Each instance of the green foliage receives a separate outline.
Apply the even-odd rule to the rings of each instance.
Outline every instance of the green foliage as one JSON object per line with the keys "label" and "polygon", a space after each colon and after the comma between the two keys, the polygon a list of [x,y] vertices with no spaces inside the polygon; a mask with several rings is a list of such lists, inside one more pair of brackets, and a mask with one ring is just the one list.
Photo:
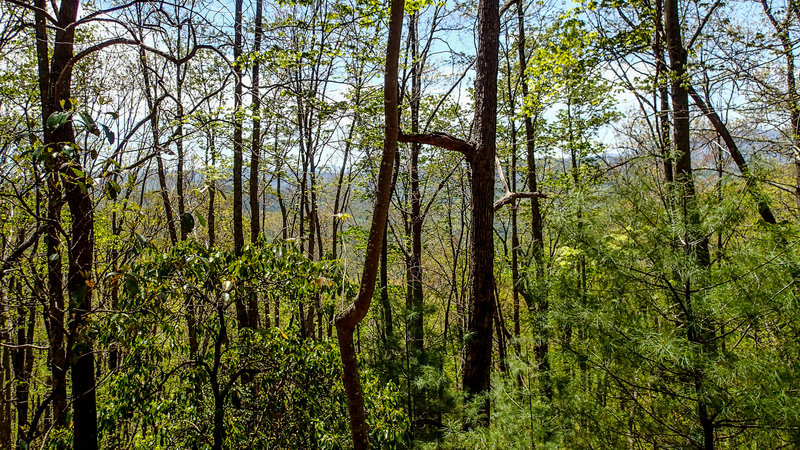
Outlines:
{"label": "green foliage", "polygon": [[[103,386],[99,416],[102,440],[109,446],[135,448],[207,448],[212,440],[215,404],[224,407],[225,446],[234,448],[243,446],[293,448],[348,448],[349,432],[338,348],[330,341],[300,338],[296,322],[288,328],[236,329],[231,310],[237,296],[248,297],[256,292],[274,301],[280,298],[291,306],[310,301],[313,297],[336,291],[335,281],[335,267],[329,262],[316,263],[307,259],[291,243],[261,244],[248,247],[240,257],[229,251],[208,250],[189,240],[165,254],[145,247],[136,263],[115,276],[122,281],[124,294],[120,299],[120,310],[98,322],[100,343],[120,353],[119,367]],[[388,448],[403,446],[408,426],[396,386],[380,383],[368,372],[364,377],[365,395],[372,412],[370,420],[374,441]],[[186,341],[186,331],[195,336]]]}

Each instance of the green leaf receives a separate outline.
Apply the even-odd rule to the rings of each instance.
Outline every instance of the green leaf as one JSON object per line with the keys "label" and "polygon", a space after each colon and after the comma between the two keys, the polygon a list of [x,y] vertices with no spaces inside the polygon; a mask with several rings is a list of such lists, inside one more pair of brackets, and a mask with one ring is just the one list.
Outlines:
{"label": "green leaf", "polygon": [[195,223],[193,216],[189,213],[185,213],[181,218],[180,224],[181,226],[181,230],[185,233],[190,233],[194,229]]}
{"label": "green leaf", "polygon": [[99,124],[99,125],[102,130],[107,141],[108,141],[109,145],[113,145],[115,141],[115,136],[114,132],[110,130],[107,126],[103,124]]}
{"label": "green leaf", "polygon": [[80,117],[82,122],[86,128],[86,130],[95,135],[98,136],[100,135],[100,130],[92,117],[87,113],[79,110],[78,114]]}
{"label": "green leaf", "polygon": [[197,219],[202,227],[207,227],[207,222],[203,215],[200,213],[196,213],[197,217]]}
{"label": "green leaf", "polygon": [[66,112],[61,111],[52,113],[46,122],[47,127],[52,130],[56,130],[61,126],[65,124],[71,115],[71,112]]}
{"label": "green leaf", "polygon": [[118,183],[112,180],[106,184],[105,188],[105,192],[109,200],[115,200],[121,191],[121,189]]}

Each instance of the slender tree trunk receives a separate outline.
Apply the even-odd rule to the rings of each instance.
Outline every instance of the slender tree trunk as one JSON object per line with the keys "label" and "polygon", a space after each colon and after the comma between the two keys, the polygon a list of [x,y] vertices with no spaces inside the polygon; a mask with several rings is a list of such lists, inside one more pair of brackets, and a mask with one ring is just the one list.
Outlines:
{"label": "slender tree trunk", "polygon": [[795,72],[794,47],[790,31],[792,11],[800,20],[800,13],[794,0],[787,0],[786,15],[782,22],[778,22],[766,0],[761,0],[763,9],[783,47],[783,54],[786,59],[786,67],[785,72],[787,87],[787,100],[790,117],[790,134],[796,173],[795,199],[800,210],[800,149],[800,102],[800,97],[798,93]]}
{"label": "slender tree trunk", "polygon": [[[254,51],[256,57],[254,62],[252,78],[252,92],[251,103],[253,118],[253,128],[251,138],[251,149],[249,187],[249,194],[251,243],[257,243],[260,235],[260,215],[261,207],[259,203],[260,162],[261,150],[261,121],[260,72],[260,54],[263,31],[262,25],[263,5],[263,0],[256,0]],[[259,326],[258,290],[253,290],[248,301],[248,321],[250,326],[254,328]],[[267,324],[269,315],[267,306]]]}
{"label": "slender tree trunk", "polygon": [[[234,35],[234,43],[233,56],[235,61],[234,70],[235,81],[234,90],[233,146],[233,218],[234,250],[237,255],[241,255],[244,245],[243,222],[243,211],[242,198],[243,194],[242,175],[243,156],[242,117],[241,118],[243,88],[241,64],[238,59],[242,56],[242,16],[243,0],[235,0]],[[237,316],[240,326],[247,326],[247,320],[245,307],[242,299],[237,295],[236,304]]]}
{"label": "slender tree trunk", "polygon": [[669,112],[670,111],[668,85],[668,68],[666,64],[662,39],[663,29],[662,22],[663,4],[663,0],[655,0],[655,17],[656,23],[653,50],[656,63],[656,67],[655,82],[657,86],[659,101],[659,106],[656,114],[658,126],[659,138],[659,145],[663,163],[664,178],[667,185],[668,204],[672,201],[671,196],[671,187],[674,181],[673,158],[671,151]]}
{"label": "slender tree trunk", "polygon": [[[537,265],[537,276],[541,276],[543,272],[544,243],[543,238],[543,227],[539,197],[531,197],[531,222],[533,238],[533,245],[534,259]],[[533,192],[538,191],[538,187],[536,159],[536,134],[532,117],[527,114],[524,116],[525,138],[527,153],[527,162],[528,166],[527,177],[528,189]],[[520,63],[519,72],[521,87],[523,98],[527,98],[529,94],[527,72],[527,58],[525,50],[526,39],[524,21],[523,6],[522,2],[517,2],[518,37],[518,50]]]}
{"label": "slender tree trunk", "polygon": [[353,335],[357,326],[367,314],[374,291],[379,258],[383,244],[390,202],[392,177],[399,133],[398,90],[398,68],[405,0],[391,0],[391,6],[384,78],[385,139],[378,180],[377,192],[360,289],[355,301],[337,316],[336,321],[337,334],[343,365],[343,378],[347,399],[353,445],[356,450],[369,448],[368,432],[366,425],[366,413],[358,369]]}
{"label": "slender tree trunk", "polygon": [[[154,100],[154,95],[151,91],[150,69],[147,65],[146,54],[143,49],[140,48],[139,54],[142,65],[142,72],[148,109],[153,112],[150,119],[151,130],[153,142],[153,149],[156,153],[157,171],[159,184],[160,194],[164,208],[171,245],[177,244],[178,238],[172,206],[170,201],[165,169],[163,159],[161,154],[159,124],[157,110],[161,106]],[[152,87],[154,92],[156,88]]]}
{"label": "slender tree trunk", "polygon": [[[64,202],[61,184],[56,173],[52,171],[46,171],[48,191],[47,220],[45,236],[47,260],[48,286],[48,307],[45,318],[47,326],[49,345],[49,362],[51,373],[53,424],[56,429],[67,426],[66,417],[68,404],[66,387],[67,365],[67,353],[65,343],[65,334],[62,262],[60,249],[61,243],[58,229],[61,219],[61,210]],[[47,8],[45,0],[36,0],[36,6],[40,9],[36,14],[37,58],[42,111],[42,126],[45,136],[45,141],[52,141],[46,122],[53,110],[53,106],[49,97],[50,87],[50,71],[48,59],[49,50],[46,21],[43,13]]]}
{"label": "slender tree trunk", "polygon": [[[209,245],[209,249],[215,247],[216,231],[215,200],[217,187],[216,186],[216,179],[212,178],[209,182],[209,197],[207,217]],[[213,168],[216,164],[216,154],[215,137],[213,131],[210,131],[208,137],[208,145],[210,161],[210,164]]]}
{"label": "slender tree trunk", "polygon": [[346,210],[346,197],[344,187],[350,153],[352,146],[352,142],[356,128],[360,123],[361,83],[361,74],[359,74],[358,81],[356,85],[353,102],[353,106],[356,111],[348,132],[343,154],[342,165],[339,171],[333,209],[332,230],[332,259],[338,259],[338,232],[343,221],[337,215]]}
{"label": "slender tree trunk", "polygon": [[281,236],[284,241],[288,238],[288,212],[283,198],[282,189],[282,180],[283,154],[279,148],[279,131],[278,122],[276,119],[275,124],[275,128],[274,145],[276,157],[276,195],[281,214]]}
{"label": "slender tree trunk", "polygon": [[[518,207],[517,202],[513,202],[511,212],[511,241],[512,245],[511,254],[512,284],[512,297],[514,332],[514,336],[519,337],[520,333],[520,309],[519,300],[520,294],[519,289],[520,285],[519,260],[520,243],[518,229]],[[508,175],[511,192],[517,192],[517,130],[514,118],[515,112],[515,107],[514,94],[511,83],[511,65],[507,54],[506,57],[508,76],[506,78],[507,82],[508,104],[509,107],[508,114],[511,144],[511,162]]]}
{"label": "slender tree trunk", "polygon": [[253,68],[252,81],[252,100],[253,126],[251,142],[250,176],[249,181],[249,195],[251,216],[250,220],[251,242],[256,244],[260,231],[260,213],[261,208],[259,204],[259,169],[261,150],[261,108],[260,85],[260,54],[263,31],[262,26],[262,16],[263,4],[262,0],[256,0],[254,50],[256,57]]}
{"label": "slender tree trunk", "polygon": [[380,298],[383,322],[383,331],[384,345],[392,341],[394,333],[393,326],[392,308],[389,297],[388,288],[388,231],[385,229],[380,258]]}
{"label": "slender tree trunk", "polygon": [[[181,224],[180,229],[180,240],[183,241],[187,238],[189,230],[183,225],[186,212],[184,189],[184,169],[185,161],[183,137],[183,130],[184,112],[182,100],[183,100],[183,84],[186,70],[185,63],[176,63],[176,115],[175,120],[177,124],[175,134],[175,138],[177,158],[176,189],[178,204],[178,217]],[[178,26],[177,46],[178,58],[181,58],[181,52],[182,26]]]}
{"label": "slender tree trunk", "polygon": [[[0,364],[0,447],[5,448],[12,448],[12,409],[11,405],[12,389],[12,364],[11,349],[4,347],[0,350],[0,356],[2,364]],[[11,342],[11,336],[6,309],[5,302],[0,302],[0,342]],[[0,297],[5,295],[0,285]]]}
{"label": "slender tree trunk", "polygon": [[[419,164],[420,143],[412,142],[410,146],[410,152],[408,166],[410,180],[411,194],[410,200],[411,206],[410,217],[411,245],[410,260],[408,264],[407,308],[410,314],[410,347],[413,357],[419,360],[422,356],[422,351],[424,347],[424,299],[422,279],[422,221]],[[419,122],[422,67],[419,54],[418,29],[419,16],[413,13],[409,18],[409,36],[412,60],[410,112],[411,116],[411,131],[415,134],[420,132]]]}
{"label": "slender tree trunk", "polygon": [[17,321],[15,325],[16,331],[16,347],[13,353],[13,362],[15,385],[15,401],[17,416],[17,447],[24,448],[29,444],[26,439],[29,422],[29,404],[30,380],[31,374],[29,368],[33,366],[27,361],[33,357],[28,345],[33,343],[28,339],[33,337],[27,330],[32,327],[35,318],[34,314],[29,314],[23,298],[21,286],[16,283],[17,287]]}
{"label": "slender tree trunk", "polygon": [[[664,0],[664,28],[670,62],[673,120],[673,137],[676,157],[675,176],[676,185],[685,228],[684,247],[686,254],[695,259],[700,268],[706,268],[710,265],[709,244],[708,237],[700,234],[700,218],[695,196],[694,184],[692,174],[690,135],[690,124],[686,73],[687,53],[682,41],[678,0]],[[709,348],[708,343],[712,341],[701,319],[695,316],[690,279],[686,276],[684,283],[684,296],[681,307],[687,340],[699,347]],[[714,449],[714,415],[709,409],[708,402],[705,398],[703,385],[705,377],[702,368],[696,368],[693,372],[698,419],[703,431],[703,447],[707,450]]]}
{"label": "slender tree trunk", "polygon": [[[549,374],[550,370],[549,353],[549,337],[544,322],[549,306],[546,292],[528,292],[526,287],[525,292],[521,292],[534,316],[533,323],[537,340],[534,349],[540,380],[540,390],[547,400],[552,398],[552,388]],[[539,198],[534,196],[531,200],[531,229],[533,241],[532,246],[533,257],[536,265],[535,273],[539,281],[543,281],[544,273],[544,256],[543,223]],[[527,184],[530,191],[534,192],[538,190],[537,170],[535,153],[536,149],[536,138],[535,123],[527,113],[524,118],[527,165]],[[529,94],[527,73],[526,69],[527,65],[525,29],[523,5],[518,1],[517,6],[517,13],[518,37],[517,48],[519,56],[519,74],[523,98],[527,98]]]}
{"label": "slender tree trunk", "polygon": [[767,202],[767,197],[763,195],[758,187],[757,180],[752,176],[747,163],[727,127],[711,105],[709,101],[708,104],[695,90],[692,86],[688,86],[688,90],[694,102],[703,113],[712,125],[717,133],[722,139],[732,158],[736,164],[745,180],[746,184],[746,188],[755,201],[760,215],[765,222],[773,225],[777,223],[775,218]]}
{"label": "slender tree trunk", "polygon": [[45,238],[47,245],[48,286],[48,307],[46,316],[49,345],[49,361],[51,373],[51,388],[53,395],[52,406],[54,427],[58,428],[67,427],[66,415],[68,403],[66,387],[67,367],[67,351],[65,345],[65,333],[63,285],[61,256],[60,251],[60,238],[56,225],[60,220],[63,201],[60,185],[55,178],[55,174],[47,174],[49,190],[47,234]]}

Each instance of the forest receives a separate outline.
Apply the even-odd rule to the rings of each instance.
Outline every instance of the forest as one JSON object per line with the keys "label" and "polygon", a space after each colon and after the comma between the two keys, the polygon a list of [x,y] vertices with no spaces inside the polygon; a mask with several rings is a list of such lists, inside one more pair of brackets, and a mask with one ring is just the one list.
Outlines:
{"label": "forest", "polygon": [[753,448],[800,447],[800,72],[800,2],[796,0],[388,0],[0,0],[0,449],[476,448]]}

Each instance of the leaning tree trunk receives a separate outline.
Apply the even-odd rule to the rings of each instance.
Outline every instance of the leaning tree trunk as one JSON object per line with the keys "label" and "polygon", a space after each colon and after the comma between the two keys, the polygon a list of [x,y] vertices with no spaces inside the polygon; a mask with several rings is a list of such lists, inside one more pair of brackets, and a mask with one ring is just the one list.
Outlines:
{"label": "leaning tree trunk", "polygon": [[369,448],[368,432],[366,425],[366,414],[356,357],[353,335],[356,327],[364,318],[369,308],[374,291],[378,265],[383,244],[390,202],[392,176],[399,132],[398,91],[398,68],[405,0],[392,0],[386,54],[384,79],[385,135],[383,154],[380,167],[375,205],[372,219],[360,289],[355,301],[342,311],[336,319],[337,334],[344,370],[343,378],[347,399],[353,445],[357,450]]}

